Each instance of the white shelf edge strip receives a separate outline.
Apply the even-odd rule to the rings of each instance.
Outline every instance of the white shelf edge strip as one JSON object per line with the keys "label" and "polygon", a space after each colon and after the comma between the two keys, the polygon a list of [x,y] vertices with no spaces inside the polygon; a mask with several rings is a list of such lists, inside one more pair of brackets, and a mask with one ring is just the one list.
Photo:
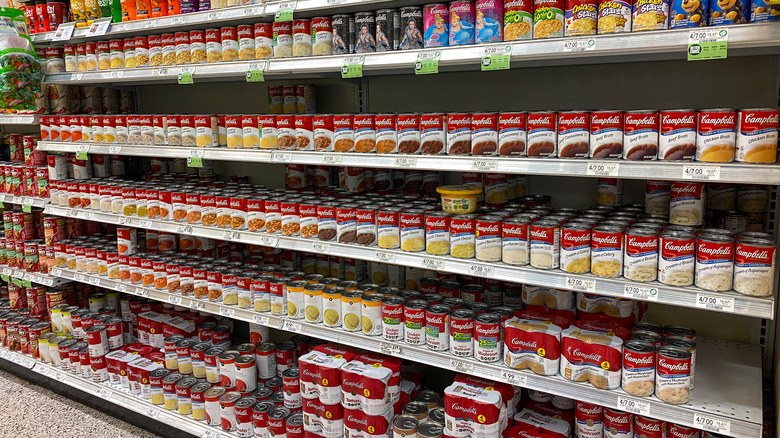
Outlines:
{"label": "white shelf edge strip", "polygon": [[29,205],[32,207],[43,208],[51,202],[48,199],[44,198],[28,196],[20,196],[4,193],[0,193],[0,202],[13,204],[20,205]]}
{"label": "white shelf edge strip", "polygon": [[13,125],[35,125],[39,124],[39,114],[0,114],[0,125],[4,124]]}
{"label": "white shelf edge strip", "polygon": [[[239,231],[168,221],[144,219],[70,208],[48,206],[43,213],[61,216],[72,217],[125,226],[155,229],[159,231],[192,235],[222,240],[229,240],[249,244],[282,248],[307,252],[322,253],[371,261],[379,260],[386,263],[496,279],[506,281],[523,283],[559,289],[576,290],[623,298],[627,297],[626,286],[643,289],[654,288],[657,293],[653,296],[648,295],[647,301],[692,308],[704,308],[697,304],[701,295],[733,298],[733,307],[710,310],[769,319],[774,319],[774,299],[751,297],[735,293],[714,293],[692,287],[683,288],[667,286],[658,282],[648,283],[636,283],[623,279],[605,279],[590,275],[574,275],[559,271],[548,271],[527,267],[519,267],[496,263],[482,262],[475,259],[459,259],[448,256],[435,256],[422,252],[417,253],[340,243],[246,231]],[[143,226],[139,225],[141,220],[151,223]]]}
{"label": "white shelf edge strip", "polygon": [[[513,49],[511,59],[514,66],[522,66],[521,61],[542,60],[547,59],[566,64],[602,57],[618,58],[633,55],[657,55],[667,59],[686,59],[690,28],[644,33],[626,33],[570,38],[559,38],[447,47],[442,47],[438,67],[463,67],[477,69],[485,52],[485,47],[511,45]],[[67,83],[72,80],[74,75],[82,81],[103,82],[120,82],[174,80],[185,67],[193,73],[195,82],[200,77],[244,79],[250,64],[267,61],[267,66],[264,70],[264,76],[298,74],[339,74],[346,57],[355,55],[320,56],[188,65],[47,74],[43,81],[53,83]],[[780,53],[780,41],[776,37],[776,23],[758,23],[747,25],[729,26],[729,55],[740,55],[740,49],[747,49],[767,54]],[[364,54],[363,72],[377,72],[385,74],[390,70],[413,75],[413,69],[419,50],[400,50]],[[594,39],[595,49],[581,52],[564,52],[564,43],[568,41]]]}
{"label": "white shelf edge strip", "polygon": [[[189,147],[127,144],[107,144],[52,142],[39,142],[38,149],[55,152],[77,153],[84,146],[89,145],[89,153],[136,156],[152,156],[164,158],[185,158],[198,156],[204,159],[227,161],[242,161],[262,163],[292,163],[312,165],[330,165],[381,168],[419,169],[462,172],[468,171],[587,177],[607,177],[645,179],[651,174],[654,179],[685,180],[687,171],[694,169],[718,169],[711,173],[701,171],[703,175],[718,175],[700,181],[743,183],[780,184],[780,165],[736,163],[673,162],[661,161],[646,162],[623,160],[557,159],[520,158],[489,156],[484,157],[472,156],[376,154],[224,148],[193,148]],[[588,168],[594,166],[611,173],[596,174]]]}
{"label": "white shelf edge strip", "polygon": [[208,431],[219,435],[212,435],[222,438],[237,437],[234,435],[223,431],[219,428],[212,427],[193,419],[189,416],[183,416],[174,411],[169,410],[133,395],[118,387],[105,382],[97,383],[83,378],[49,364],[45,364],[35,359],[31,356],[11,351],[4,347],[0,347],[0,357],[6,361],[30,370],[91,395],[102,398],[106,401],[154,419],[174,428],[199,436],[204,436]]}
{"label": "white shelf edge strip", "polygon": [[[62,277],[176,305],[291,332],[300,333],[354,347],[393,355],[444,369],[456,369],[473,375],[568,397],[613,408],[618,407],[619,398],[638,399],[620,390],[600,390],[588,384],[576,383],[557,376],[539,376],[528,371],[520,371],[506,367],[500,362],[490,364],[480,362],[473,358],[461,358],[422,347],[366,336],[359,332],[352,332],[258,312],[233,306],[193,298],[145,287],[141,287],[97,276],[60,270],[56,273]],[[732,436],[758,436],[762,419],[760,385],[761,380],[759,348],[755,346],[698,338],[696,384],[688,404],[676,406],[665,403],[654,397],[640,398],[651,406],[649,416],[693,427],[695,415],[705,415],[730,422]],[[728,411],[731,406],[725,403],[727,393],[729,399],[741,404],[726,416],[710,411],[708,405],[720,404],[723,411]],[[733,383],[727,377],[732,367],[736,369]],[[749,420],[739,419],[743,411],[750,412]]]}
{"label": "white shelf edge strip", "polygon": [[38,284],[44,285],[49,287],[58,285],[64,283],[61,279],[50,275],[38,273],[31,273],[18,269],[0,265],[0,274],[9,276],[9,281],[12,278]]}

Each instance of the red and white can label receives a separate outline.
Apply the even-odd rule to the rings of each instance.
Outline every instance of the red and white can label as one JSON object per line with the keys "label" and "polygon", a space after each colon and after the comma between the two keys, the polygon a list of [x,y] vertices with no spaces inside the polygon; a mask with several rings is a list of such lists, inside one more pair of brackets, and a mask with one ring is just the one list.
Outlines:
{"label": "red and white can label", "polygon": [[603,407],[599,405],[577,401],[575,405],[575,432],[577,437],[584,438],[599,438],[603,436],[604,425],[603,422]]}
{"label": "red and white can label", "polygon": [[590,113],[590,157],[599,159],[622,158],[623,144],[624,114],[619,111],[599,111]]}
{"label": "red and white can label", "polygon": [[660,254],[658,258],[658,280],[665,284],[680,286],[687,286],[693,283],[693,277],[695,261],[695,241],[693,237],[681,237],[665,236],[662,234],[659,238],[659,248]]}
{"label": "red and white can label", "polygon": [[658,113],[650,112],[629,112],[625,114],[624,125],[623,152],[623,158],[630,160],[656,160],[658,156],[659,118]]}
{"label": "red and white can label", "polygon": [[696,112],[692,110],[690,111],[661,111],[660,116],[659,159],[666,160],[691,160],[695,157],[696,145]]}
{"label": "red and white can label", "polygon": [[526,156],[527,132],[527,117],[526,113],[501,113],[498,117],[498,133],[499,155],[504,156]]}
{"label": "red and white can label", "polygon": [[698,112],[697,130],[696,155],[696,161],[715,162],[730,162],[734,160],[734,156],[736,141],[736,121],[737,113],[734,111],[705,111]]}
{"label": "red and white can label", "polygon": [[560,263],[560,227],[555,225],[532,224],[529,231],[530,243],[530,265],[541,269],[555,269],[559,267]]}
{"label": "red and white can label", "polygon": [[622,231],[614,230],[600,230],[594,229],[592,233],[591,273],[599,276],[610,277],[620,276],[622,274],[623,256],[623,235]]}
{"label": "red and white can label", "polygon": [[738,113],[736,132],[736,146],[737,152],[736,161],[743,162],[774,163],[776,159],[776,146],[778,142],[778,127],[780,119],[780,110],[774,109],[760,109],[756,110],[743,110]]}
{"label": "red and white can label", "polygon": [[558,149],[560,158],[583,158],[589,156],[590,126],[590,114],[587,112],[567,112],[558,114]]}
{"label": "red and white can label", "polygon": [[527,116],[527,132],[528,148],[527,155],[530,157],[556,157],[558,153],[557,148],[557,113],[545,112],[543,113],[529,113]]}
{"label": "red and white can label", "polygon": [[774,267],[776,247],[770,241],[765,244],[760,244],[753,242],[746,242],[738,241],[736,244],[736,251],[734,267],[734,289],[739,292],[753,296],[767,296],[772,294],[772,287],[774,276]]}

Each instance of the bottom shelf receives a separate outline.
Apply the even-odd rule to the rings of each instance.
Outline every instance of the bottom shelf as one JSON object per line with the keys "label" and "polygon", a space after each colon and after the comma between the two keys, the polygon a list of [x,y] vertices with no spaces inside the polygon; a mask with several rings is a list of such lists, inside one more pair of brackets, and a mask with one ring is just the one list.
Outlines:
{"label": "bottom shelf", "polygon": [[48,364],[41,363],[30,356],[11,351],[6,348],[0,347],[0,358],[7,362],[36,372],[44,376],[126,409],[136,412],[180,430],[204,438],[229,438],[237,436],[195,420],[190,416],[185,416],[158,406],[129,393],[118,386],[112,385],[107,382],[97,383],[83,378]]}

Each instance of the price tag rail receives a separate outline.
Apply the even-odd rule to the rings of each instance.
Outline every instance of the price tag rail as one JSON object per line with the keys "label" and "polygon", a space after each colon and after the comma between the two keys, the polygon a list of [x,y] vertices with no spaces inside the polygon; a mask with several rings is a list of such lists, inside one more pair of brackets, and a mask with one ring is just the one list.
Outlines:
{"label": "price tag rail", "polygon": [[[30,356],[11,351],[4,347],[0,347],[0,356],[4,356],[0,361],[3,367],[26,368],[24,372],[45,377],[84,392],[100,399],[100,403],[111,403],[121,407],[149,417],[177,429],[201,437],[209,430],[219,434],[220,438],[237,438],[237,435],[224,432],[218,427],[207,426],[204,421],[193,420],[191,416],[180,415],[175,411],[169,411],[160,405],[155,405],[139,396],[132,395],[117,385],[112,385],[107,382],[97,383],[49,364],[45,364]],[[17,362],[30,362],[35,363],[31,370],[25,365]]]}
{"label": "price tag rail", "polygon": [[29,205],[33,207],[39,208],[43,208],[50,203],[49,198],[44,198],[28,196],[18,196],[10,194],[4,193],[0,195],[0,202],[5,203],[20,205]]}
{"label": "price tag rail", "polygon": [[[422,252],[408,252],[397,249],[385,249],[373,246],[340,243],[335,241],[327,242],[311,239],[258,232],[236,231],[231,235],[232,241],[309,252],[323,251],[321,243],[327,243],[330,255],[373,261],[377,261],[377,253],[381,253],[389,263],[405,266],[431,269],[460,274],[487,277],[499,280],[525,283],[559,289],[580,290],[601,295],[624,298],[626,284],[642,288],[652,286],[658,293],[647,297],[643,300],[691,308],[704,308],[699,304],[698,295],[707,291],[692,287],[674,287],[655,282],[649,283],[635,283],[622,278],[606,279],[588,275],[574,275],[558,270],[541,270],[526,266],[512,266],[501,263],[482,262],[475,259],[460,259],[449,256],[435,256]],[[137,227],[175,233],[181,224],[171,221],[151,220],[79,209],[48,206],[44,213],[59,216],[84,218],[91,214],[90,220],[106,223]],[[708,310],[771,319],[775,314],[773,298],[751,297],[735,293],[725,293],[724,296],[734,297],[733,313],[730,307],[703,307]],[[226,230],[219,228],[191,224],[191,235],[224,240]],[[149,221],[152,227],[140,227],[140,220]]]}
{"label": "price tag rail", "polygon": [[[649,174],[658,179],[677,180],[694,179],[684,174],[697,173],[697,180],[709,182],[780,184],[780,165],[733,163],[720,164],[691,162],[667,162],[661,161],[645,162],[621,160],[543,159],[526,158],[425,155],[375,154],[304,151],[276,151],[277,157],[284,157],[284,162],[311,165],[333,165],[378,168],[394,168],[468,172],[493,172],[513,174],[567,176],[595,178],[602,177],[614,177],[645,180]],[[89,144],[89,152],[133,156],[155,156],[167,158],[189,158],[194,150],[204,155],[200,158],[212,160],[269,163],[280,162],[270,150],[251,149],[199,148],[129,144],[118,145],[62,142],[39,142],[38,149],[55,152],[78,152],[80,147]],[[694,171],[715,168],[717,172],[710,173]]]}
{"label": "price tag rail", "polygon": [[36,114],[0,114],[0,125],[36,125],[40,123],[40,116]]}
{"label": "price tag rail", "polygon": [[[216,315],[232,314],[231,318],[253,323],[259,323],[268,327],[302,334],[376,352],[387,352],[391,344],[396,347],[397,356],[417,362],[445,369],[451,369],[451,360],[455,359],[476,376],[515,384],[519,381],[525,387],[544,391],[600,405],[616,408],[621,398],[636,399],[649,405],[649,416],[680,424],[692,426],[696,414],[731,421],[731,436],[756,436],[749,434],[761,427],[761,372],[760,347],[698,337],[696,380],[697,384],[691,395],[689,403],[678,406],[667,404],[654,397],[637,398],[620,390],[610,391],[600,390],[588,384],[576,383],[557,376],[539,376],[526,370],[522,371],[508,368],[502,363],[482,363],[473,358],[456,357],[446,352],[431,351],[424,346],[388,341],[380,337],[368,337],[359,332],[348,332],[341,329],[276,316],[247,309],[199,300],[149,288],[140,288],[117,281],[100,277],[101,286],[120,291],[123,284],[128,293],[134,293],[136,289],[144,289],[150,299],[170,303],[173,296],[181,300],[181,306],[193,308],[191,302],[205,303],[199,310]],[[61,277],[72,279],[75,275],[72,271],[62,270]],[[721,404],[720,412],[711,408],[716,404]],[[85,275],[85,282],[95,276]]]}

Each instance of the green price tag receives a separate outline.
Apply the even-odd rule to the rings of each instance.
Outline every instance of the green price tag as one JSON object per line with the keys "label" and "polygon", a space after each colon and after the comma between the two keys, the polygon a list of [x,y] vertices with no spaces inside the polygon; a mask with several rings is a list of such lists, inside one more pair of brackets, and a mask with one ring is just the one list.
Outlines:
{"label": "green price tag", "polygon": [[356,78],[363,77],[362,70],[363,65],[365,58],[364,56],[353,56],[344,58],[344,62],[341,71],[342,78]]}
{"label": "green price tag", "polygon": [[716,29],[693,30],[689,32],[688,50],[687,59],[689,61],[699,60],[722,59],[727,58],[728,29]]}
{"label": "green price tag", "polygon": [[30,280],[24,280],[24,282],[23,283],[25,287],[30,288],[32,287],[32,284]]}
{"label": "green price tag", "polygon": [[275,17],[275,22],[288,22],[293,21],[293,14],[294,10],[292,9],[279,9],[275,14],[274,19]]}
{"label": "green price tag", "polygon": [[191,73],[179,73],[178,78],[178,84],[193,84],[193,74]]}
{"label": "green price tag", "polygon": [[486,47],[484,56],[482,57],[481,66],[481,70],[484,71],[505,70],[510,68],[510,59],[512,52],[512,45],[506,45],[504,46],[496,46]]}
{"label": "green price tag", "polygon": [[9,276],[5,274],[2,274],[2,280],[6,282],[10,281],[9,280]]}
{"label": "green price tag", "polygon": [[77,152],[76,156],[78,160],[86,160],[88,159],[88,155],[87,151],[77,151]]}
{"label": "green price tag", "polygon": [[415,74],[419,75],[424,74],[434,74],[438,73],[438,64],[441,52],[439,49],[434,51],[424,51],[418,52],[417,60],[415,63]]}
{"label": "green price tag", "polygon": [[14,284],[18,286],[18,287],[22,287],[23,285],[22,280],[21,280],[17,278],[13,278],[12,280]]}
{"label": "green price tag", "polygon": [[4,209],[5,207],[3,202],[1,200],[0,202],[0,209]]}
{"label": "green price tag", "polygon": [[24,213],[31,213],[32,211],[32,205],[30,204],[23,204],[22,208]]}
{"label": "green price tag", "polygon": [[187,159],[187,163],[188,167],[196,167],[200,168],[203,167],[202,161],[202,157],[188,157]]}
{"label": "green price tag", "polygon": [[250,70],[246,72],[246,82],[263,82],[264,80],[263,72],[262,71],[254,70]]}

